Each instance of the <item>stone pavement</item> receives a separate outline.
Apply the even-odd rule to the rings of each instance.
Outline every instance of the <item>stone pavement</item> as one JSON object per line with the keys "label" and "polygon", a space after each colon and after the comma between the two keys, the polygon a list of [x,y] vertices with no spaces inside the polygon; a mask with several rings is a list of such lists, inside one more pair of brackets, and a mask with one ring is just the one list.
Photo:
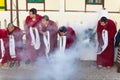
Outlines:
{"label": "stone pavement", "polygon": [[61,62],[57,63],[54,63],[45,61],[41,61],[36,63],[32,63],[28,65],[27,65],[23,63],[22,63],[20,67],[9,68],[7,69],[0,68],[0,80],[120,80],[120,74],[116,72],[116,65],[114,65],[114,67],[110,69],[103,68],[101,69],[97,69],[96,66],[96,62],[94,61],[81,61],[77,59],[78,60],[75,60],[71,63],[69,64]]}

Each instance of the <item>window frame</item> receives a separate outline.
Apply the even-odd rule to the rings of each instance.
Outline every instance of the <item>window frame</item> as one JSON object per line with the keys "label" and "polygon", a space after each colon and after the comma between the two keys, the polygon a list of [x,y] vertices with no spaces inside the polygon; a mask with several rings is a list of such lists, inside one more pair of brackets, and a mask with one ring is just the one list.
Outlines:
{"label": "window frame", "polygon": [[[105,9],[104,4],[104,0],[102,0],[102,3],[100,4],[87,4],[87,0],[85,0],[85,12],[87,12],[87,5],[101,5],[103,9],[104,7]],[[96,0],[94,0],[94,1],[95,1]]]}
{"label": "window frame", "polygon": [[31,0],[27,0],[27,3],[44,3],[46,1],[44,0],[33,0],[35,1]]}
{"label": "window frame", "polygon": [[86,0],[86,4],[94,4],[92,5],[101,4],[102,5],[104,3],[103,0],[100,1],[102,2],[99,3],[95,1],[97,0],[93,0],[93,2],[89,2],[89,0]]}

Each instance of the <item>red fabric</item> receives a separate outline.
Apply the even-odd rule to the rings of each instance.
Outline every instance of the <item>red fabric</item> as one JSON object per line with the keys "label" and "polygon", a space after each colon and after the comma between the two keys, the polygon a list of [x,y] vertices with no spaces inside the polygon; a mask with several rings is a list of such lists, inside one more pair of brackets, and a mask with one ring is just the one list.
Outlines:
{"label": "red fabric", "polygon": [[42,18],[43,17],[37,14],[36,16],[36,20],[35,21],[31,20],[33,19],[29,17],[31,16],[27,16],[25,23],[25,26],[26,38],[25,50],[27,51],[25,51],[26,57],[24,57],[28,60],[34,61],[37,57],[37,53],[33,46],[31,46],[31,38],[29,30],[30,27],[34,27],[38,28],[38,24],[41,20]]}
{"label": "red fabric", "polygon": [[[65,34],[66,36],[66,49],[70,48],[72,46],[76,39],[76,35],[74,30],[70,27],[68,25],[67,29],[67,33]],[[60,36],[60,33],[59,34]]]}
{"label": "red fabric", "polygon": [[[22,56],[24,55],[23,52],[23,44],[22,40],[23,34],[22,30],[18,27],[14,26],[14,30],[11,32],[10,33],[7,29],[7,34],[9,35],[13,35],[15,40],[15,48],[16,54],[16,58],[11,58],[11,57],[8,59],[13,60],[18,60],[18,61],[22,60]],[[9,53],[9,45],[7,49],[8,51]]]}
{"label": "red fabric", "polygon": [[109,18],[107,25],[103,27],[103,26],[100,25],[100,21],[98,22],[97,29],[97,36],[99,45],[98,48],[99,48],[104,44],[102,38],[102,30],[104,29],[108,31],[108,45],[106,49],[100,54],[97,55],[97,63],[98,65],[107,66],[113,66],[114,58],[114,37],[116,33],[116,27],[115,23],[111,20]]}
{"label": "red fabric", "polygon": [[[49,31],[50,33],[50,53],[52,53],[55,49],[57,46],[57,34],[58,28],[55,22],[51,20],[50,19],[47,27],[45,26],[41,23],[40,23],[42,27],[42,29],[44,32]],[[43,41],[43,36],[40,32],[40,37],[41,45],[39,50],[38,51],[39,56],[45,56],[45,45]]]}
{"label": "red fabric", "polygon": [[[5,29],[0,29],[0,39],[3,39],[5,49],[5,53],[1,63],[4,64],[2,63],[7,63],[7,62],[9,55],[9,51],[8,53],[7,48],[8,42],[7,44],[8,39],[7,32]],[[0,59],[2,54],[1,51],[1,45],[0,47]]]}
{"label": "red fabric", "polygon": [[70,48],[75,41],[76,40],[76,36],[75,32],[71,27],[67,27],[66,42],[66,48]]}
{"label": "red fabric", "polygon": [[37,14],[36,15],[36,20],[34,22],[30,16],[27,16],[26,21],[25,19],[25,24],[26,28],[31,27],[29,26],[34,27],[36,27],[38,23],[42,18],[42,16]]}

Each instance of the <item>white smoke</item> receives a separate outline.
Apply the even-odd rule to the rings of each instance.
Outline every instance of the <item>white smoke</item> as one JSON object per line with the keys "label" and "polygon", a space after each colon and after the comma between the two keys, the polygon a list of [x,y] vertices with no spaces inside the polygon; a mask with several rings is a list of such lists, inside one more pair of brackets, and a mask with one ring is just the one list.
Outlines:
{"label": "white smoke", "polygon": [[69,77],[70,79],[70,75],[71,77],[73,73],[74,75],[76,68],[75,69],[76,65],[75,61],[77,58],[75,57],[76,53],[74,50],[75,49],[70,49],[72,50],[67,50],[66,49],[65,54],[61,54],[60,55],[59,50],[55,51],[55,54],[51,56],[50,56],[48,60],[42,59],[38,59],[38,61],[36,63],[38,67],[37,69],[36,67],[36,73],[34,75],[35,80],[37,79],[44,80],[70,80]]}
{"label": "white smoke", "polygon": [[[38,67],[35,69],[34,80],[40,79],[41,80],[73,80],[72,76],[76,74],[78,70],[78,66],[79,64],[79,69],[81,69],[81,76],[78,77],[80,77],[84,76],[85,71],[84,73],[83,71],[85,70],[82,71],[82,67],[80,63],[77,63],[81,61],[79,60],[96,60],[96,41],[95,39],[94,41],[95,37],[96,36],[91,34],[95,34],[96,28],[95,29],[96,25],[97,24],[88,25],[92,22],[86,24],[72,23],[68,25],[71,26],[72,26],[76,33],[77,39],[75,43],[71,48],[66,50],[64,54],[59,53],[59,50],[56,50],[54,53],[54,55],[51,55],[48,60],[39,58],[35,65]],[[91,36],[93,37],[92,42],[91,40]]]}
{"label": "white smoke", "polygon": [[[92,43],[90,36],[95,33],[96,29],[96,21],[92,21],[94,22],[81,23],[77,23],[71,22],[70,21],[69,26],[72,26],[76,33],[77,39],[75,43],[71,48],[66,50],[65,53],[66,54],[60,54],[58,49],[48,58],[50,59],[40,58],[34,63],[29,64],[31,65],[26,65],[23,63],[19,69],[24,71],[22,72],[19,71],[16,76],[18,78],[13,80],[73,80],[76,78],[73,76],[78,76],[78,69],[80,70],[79,75],[80,73],[79,77],[82,78],[85,74],[84,70],[82,70],[82,66],[80,62],[80,60],[95,60],[96,56],[96,45],[94,41]],[[15,71],[13,71],[12,74],[15,74]]]}
{"label": "white smoke", "polygon": [[96,60],[96,57],[97,53],[96,55],[97,46],[96,33],[97,21],[99,20],[95,19],[97,20],[91,20],[81,23],[69,22],[68,25],[72,27],[73,27],[74,31],[75,30],[77,38],[76,44],[77,44],[75,47],[79,54],[80,59],[83,60]]}

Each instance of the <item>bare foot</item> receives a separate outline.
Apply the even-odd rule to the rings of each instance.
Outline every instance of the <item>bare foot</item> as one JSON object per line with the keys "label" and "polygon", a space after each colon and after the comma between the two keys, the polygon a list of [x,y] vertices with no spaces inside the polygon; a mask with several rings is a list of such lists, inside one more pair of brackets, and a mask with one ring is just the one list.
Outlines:
{"label": "bare foot", "polygon": [[2,63],[0,63],[0,68],[2,65]]}
{"label": "bare foot", "polygon": [[113,67],[108,66],[105,68],[110,69]]}
{"label": "bare foot", "polygon": [[7,63],[3,63],[3,66],[6,67],[9,65]]}
{"label": "bare foot", "polygon": [[98,65],[97,68],[100,69],[104,67],[102,65]]}

